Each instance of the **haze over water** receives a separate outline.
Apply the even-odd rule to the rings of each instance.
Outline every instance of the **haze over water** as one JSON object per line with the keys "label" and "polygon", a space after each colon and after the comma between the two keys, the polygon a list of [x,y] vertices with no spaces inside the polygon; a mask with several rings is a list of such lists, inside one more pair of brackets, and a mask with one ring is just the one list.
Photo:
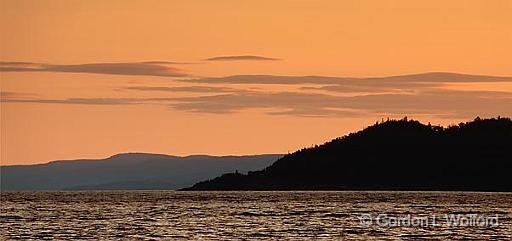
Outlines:
{"label": "haze over water", "polygon": [[[130,239],[153,240],[168,239],[177,240],[217,240],[242,239],[307,240],[314,239],[337,240],[512,240],[512,193],[415,192],[225,192],[119,191],[115,192],[2,192],[1,201],[0,229],[1,239]],[[454,215],[498,218],[498,224],[480,225],[455,225],[446,222],[445,215]],[[403,218],[408,217],[426,217],[430,220],[423,226],[405,224],[390,225],[391,217]],[[373,219],[369,222],[360,218],[369,216]],[[375,221],[379,214],[382,218],[380,222]],[[435,226],[431,220],[435,214]]]}

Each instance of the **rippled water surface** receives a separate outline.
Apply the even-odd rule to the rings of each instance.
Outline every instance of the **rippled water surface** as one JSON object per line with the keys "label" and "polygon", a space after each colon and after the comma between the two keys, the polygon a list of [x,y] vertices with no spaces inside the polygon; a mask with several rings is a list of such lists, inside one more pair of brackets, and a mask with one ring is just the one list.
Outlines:
{"label": "rippled water surface", "polygon": [[[92,239],[197,240],[256,239],[295,240],[299,239],[382,240],[512,240],[512,194],[498,193],[357,192],[175,192],[171,191],[129,192],[1,192],[0,237],[4,239]],[[461,221],[456,225],[447,221],[445,215],[460,215],[455,217],[489,218],[475,223]]]}

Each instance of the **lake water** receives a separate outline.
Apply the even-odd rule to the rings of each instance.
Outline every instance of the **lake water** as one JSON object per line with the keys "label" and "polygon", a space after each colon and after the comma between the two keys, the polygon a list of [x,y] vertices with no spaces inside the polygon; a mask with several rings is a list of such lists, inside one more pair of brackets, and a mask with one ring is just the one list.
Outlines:
{"label": "lake water", "polygon": [[245,239],[306,240],[315,239],[340,240],[512,240],[512,193],[409,192],[229,192],[120,191],[116,192],[1,192],[0,239],[88,239],[195,240],[234,240]]}

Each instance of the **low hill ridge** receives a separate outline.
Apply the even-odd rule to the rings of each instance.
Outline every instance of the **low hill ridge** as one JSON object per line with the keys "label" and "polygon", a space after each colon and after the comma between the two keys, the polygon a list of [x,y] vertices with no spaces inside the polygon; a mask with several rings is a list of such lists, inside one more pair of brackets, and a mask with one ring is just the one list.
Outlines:
{"label": "low hill ridge", "polygon": [[0,186],[2,191],[7,190],[131,190],[135,189],[144,190],[151,190],[160,189],[173,190],[189,186],[201,180],[214,177],[226,172],[238,171],[245,172],[262,169],[283,155],[276,154],[219,157],[215,156],[199,155],[181,157],[161,154],[141,153],[124,153],[114,155],[104,159],[88,159],[52,161],[44,164],[4,166],[0,166]]}

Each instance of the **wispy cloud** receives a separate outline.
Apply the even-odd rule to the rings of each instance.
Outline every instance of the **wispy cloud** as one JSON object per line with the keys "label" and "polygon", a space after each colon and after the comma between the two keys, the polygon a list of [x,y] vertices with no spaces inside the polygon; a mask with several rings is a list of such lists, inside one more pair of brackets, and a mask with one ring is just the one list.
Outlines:
{"label": "wispy cloud", "polygon": [[0,91],[0,98],[5,99],[12,99],[29,98],[33,98],[38,96],[37,94],[31,93],[12,92],[9,91]]}
{"label": "wispy cloud", "polygon": [[84,105],[127,105],[138,104],[142,102],[138,99],[128,98],[77,98],[55,99],[48,99],[32,98],[6,97],[2,96],[1,102],[8,103],[28,103],[51,104],[61,104]]}
{"label": "wispy cloud", "polygon": [[5,72],[52,72],[75,73],[85,73],[100,74],[121,75],[150,76],[177,77],[184,77],[188,75],[183,73],[179,69],[169,66],[173,64],[184,64],[180,63],[163,61],[148,61],[144,62],[136,62],[114,63],[97,63],[75,64],[66,65],[60,64],[35,63],[27,62],[0,62],[0,71]]}
{"label": "wispy cloud", "polygon": [[130,105],[153,104],[164,104],[167,102],[169,103],[176,98],[107,98],[95,97],[71,98],[57,99],[34,97],[23,97],[16,93],[12,93],[8,95],[1,94],[0,102],[7,103],[27,103],[50,104],[55,104],[78,105],[119,105]]}
{"label": "wispy cloud", "polygon": [[[177,98],[172,105],[175,109],[192,112],[213,113],[230,113],[255,108],[269,108],[267,113],[277,115],[322,116],[359,116],[381,114],[420,114],[453,117],[470,117],[476,115],[512,115],[512,93],[505,92],[433,90],[414,94],[379,94],[351,96],[337,96],[322,94],[301,93],[293,92],[267,93],[247,93]],[[275,109],[284,109],[284,111],[275,111]]]}
{"label": "wispy cloud", "polygon": [[[279,91],[267,92],[263,89],[257,90],[212,86],[138,86],[126,87],[127,90],[144,91],[211,93],[215,95],[198,95],[183,97],[145,98],[85,98],[47,99],[10,92],[6,94],[2,93],[2,102],[92,105],[134,105],[145,104],[169,106],[174,109],[188,112],[203,113],[234,113],[252,109],[262,110],[269,115],[311,116],[324,117],[344,117],[386,115],[425,115],[441,117],[455,117],[459,118],[473,117],[477,115],[488,116],[507,115],[512,117],[512,92],[498,91],[471,91],[447,89],[441,87],[443,83],[460,83],[493,82],[512,83],[512,77],[502,77],[467,75],[444,73],[430,73],[418,75],[377,78],[347,78],[308,76],[300,77],[260,75],[256,76],[235,76],[220,78],[209,78],[195,79],[189,82],[236,84],[296,84],[303,87],[301,92],[291,91]],[[313,84],[314,87],[304,87],[303,84]],[[337,92],[343,92],[342,96]]]}
{"label": "wispy cloud", "polygon": [[356,78],[325,77],[323,76],[285,76],[263,75],[233,75],[235,76],[217,77],[208,77],[182,80],[183,82],[196,83],[203,83],[226,84],[284,84],[288,85],[307,84],[333,84],[356,80]]}
{"label": "wispy cloud", "polygon": [[180,92],[203,93],[216,93],[235,92],[239,91],[239,90],[227,87],[223,87],[201,86],[180,86],[176,87],[156,86],[131,86],[133,87],[128,87],[124,88],[125,90],[148,91],[172,92]]}
{"label": "wispy cloud", "polygon": [[289,85],[320,85],[324,87],[315,87],[315,88],[329,91],[340,92],[355,92],[359,91],[370,92],[381,92],[384,90],[395,90],[417,88],[438,87],[445,83],[464,83],[487,82],[512,82],[512,77],[458,74],[458,73],[433,72],[410,75],[383,77],[357,78],[351,77],[308,76],[286,76],[264,75],[239,75],[223,77],[207,78],[183,79],[179,81],[194,83],[237,84],[251,84],[266,85],[270,84]]}
{"label": "wispy cloud", "polygon": [[476,115],[512,115],[512,93],[508,92],[484,91],[459,91],[435,89],[414,94],[375,94],[352,96],[338,96],[323,94],[288,92],[267,93],[263,92],[248,92],[230,93],[208,96],[154,98],[84,98],[46,99],[31,97],[14,93],[2,94],[1,102],[14,103],[70,104],[77,105],[134,105],[145,104],[169,106],[174,109],[188,112],[203,113],[233,113],[251,109],[266,109],[266,113],[272,115],[288,115],[299,116],[334,117],[338,116],[347,117],[390,114],[407,115],[417,114],[444,117],[472,117]]}
{"label": "wispy cloud", "polygon": [[207,61],[273,61],[280,60],[280,59],[268,57],[251,55],[239,55],[235,56],[221,56],[213,57],[205,59]]}

